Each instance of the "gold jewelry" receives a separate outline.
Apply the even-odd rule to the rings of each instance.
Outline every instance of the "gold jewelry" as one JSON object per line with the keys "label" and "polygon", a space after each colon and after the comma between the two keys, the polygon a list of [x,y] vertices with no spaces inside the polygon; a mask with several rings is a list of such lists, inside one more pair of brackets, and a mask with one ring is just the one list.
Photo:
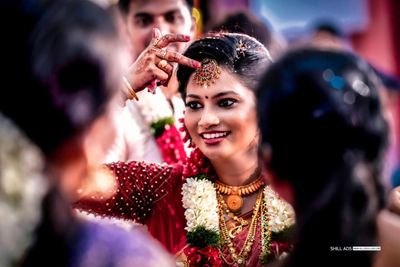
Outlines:
{"label": "gold jewelry", "polygon": [[218,65],[217,61],[213,59],[206,58],[201,61],[201,67],[195,71],[194,80],[198,85],[202,86],[204,85],[205,87],[209,86],[213,83],[220,77],[221,71],[220,67]]}
{"label": "gold jewelry", "polygon": [[161,41],[162,37],[158,38],[157,38],[154,43],[153,45],[154,47],[159,49],[161,47],[158,47],[158,43]]}
{"label": "gold jewelry", "polygon": [[263,178],[260,176],[258,179],[247,185],[241,186],[231,186],[223,184],[219,181],[215,181],[215,186],[218,192],[225,195],[229,195],[228,196],[226,200],[226,203],[229,209],[233,212],[239,212],[243,205],[243,200],[242,196],[250,195],[259,190],[264,184]]}
{"label": "gold jewelry", "polygon": [[[229,210],[227,205],[224,200],[222,195],[219,192],[218,195],[218,199],[220,203],[220,204],[225,211],[229,218],[230,217],[234,222],[227,222],[227,226],[229,235],[230,238],[234,238],[236,235],[237,234],[243,230],[243,227],[249,224],[247,220],[245,220],[242,218],[235,215]],[[239,223],[239,225],[238,226],[235,222]]]}
{"label": "gold jewelry", "polygon": [[252,246],[254,242],[255,237],[258,218],[263,197],[263,191],[261,191],[258,196],[253,210],[253,214],[246,239],[241,249],[238,254],[229,235],[229,233],[223,214],[223,212],[220,205],[219,213],[220,217],[221,236],[224,243],[228,246],[228,250],[231,256],[232,262],[228,262],[226,258],[221,254],[222,258],[228,265],[232,265],[236,263],[240,266],[246,265],[245,264],[248,256],[252,249]]}
{"label": "gold jewelry", "polygon": [[161,58],[164,59],[165,59],[167,52],[167,50],[163,49],[162,48],[160,55]]}
{"label": "gold jewelry", "polygon": [[132,87],[128,80],[125,76],[123,76],[123,80],[126,87],[128,91],[129,95],[129,97],[128,97],[130,100],[135,99],[137,102],[139,99],[135,91]]}
{"label": "gold jewelry", "polygon": [[168,62],[164,59],[162,59],[157,65],[159,68],[165,70],[166,66],[167,68]]}
{"label": "gold jewelry", "polygon": [[236,47],[236,58],[237,60],[240,56],[244,57],[245,55],[246,49],[247,51],[248,47],[243,41],[244,40],[240,40]]}

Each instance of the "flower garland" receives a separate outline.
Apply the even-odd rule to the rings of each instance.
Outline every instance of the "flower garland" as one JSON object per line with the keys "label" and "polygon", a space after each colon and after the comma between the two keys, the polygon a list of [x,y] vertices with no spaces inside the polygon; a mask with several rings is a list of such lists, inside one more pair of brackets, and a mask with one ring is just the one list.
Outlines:
{"label": "flower garland", "polygon": [[200,175],[190,178],[188,178],[182,188],[183,202],[183,207],[186,209],[184,214],[187,222],[185,229],[187,232],[187,240],[190,247],[185,248],[184,252],[188,259],[189,266],[203,266],[206,264],[211,264],[211,266],[221,266],[222,261],[219,257],[219,252],[216,247],[220,238],[219,227],[218,204],[216,192],[214,185],[211,181],[208,180],[206,175]]}
{"label": "flower garland", "polygon": [[14,266],[20,259],[35,239],[33,235],[35,229],[40,220],[41,214],[41,205],[42,199],[46,192],[48,187],[47,180],[43,172],[44,166],[43,156],[37,147],[32,144],[11,121],[4,117],[0,113],[0,218],[0,266]]}
{"label": "flower garland", "polygon": [[294,211],[291,205],[285,201],[280,198],[276,192],[272,190],[269,186],[266,186],[264,190],[265,201],[268,206],[268,211],[270,223],[269,224],[271,232],[278,233],[284,231],[293,225],[294,225],[295,221]]}
{"label": "flower garland", "polygon": [[[268,225],[269,229],[274,236],[283,235],[289,235],[295,223],[295,214],[294,210],[290,204],[280,198],[279,195],[268,186],[265,186],[264,191],[264,202],[266,205],[268,215]],[[270,248],[263,248],[262,254],[260,256],[261,262],[264,264],[268,263],[270,258],[279,258],[285,256],[290,249],[291,245],[287,242],[270,242]]]}
{"label": "flower garland", "polygon": [[[187,157],[181,135],[175,126],[175,121],[172,110],[169,103],[164,94],[159,89],[153,92],[155,93],[139,92],[140,101],[135,102],[138,107],[143,117],[145,122],[149,125],[149,129],[155,138],[161,153],[163,161],[168,164],[180,163],[181,164],[185,163]],[[174,104],[179,100],[173,99]]]}
{"label": "flower garland", "polygon": [[[188,167],[184,169],[184,174],[187,178],[182,188],[182,199],[185,210],[185,216],[187,223],[185,230],[187,230],[187,239],[189,246],[184,249],[189,266],[203,266],[206,264],[213,267],[222,266],[222,261],[219,257],[219,252],[217,247],[220,239],[220,234],[218,216],[218,204],[216,190],[213,183],[209,178],[209,173],[210,169],[207,165],[206,159],[202,153],[196,147],[187,163]],[[294,212],[292,207],[288,203],[284,201],[268,186],[266,186],[263,193],[268,215],[268,224],[269,228],[272,233],[281,233],[291,228],[295,222]],[[279,244],[276,242],[272,242],[269,249],[263,249],[263,254],[259,256],[263,262],[267,261],[271,253],[275,256],[279,256]]]}

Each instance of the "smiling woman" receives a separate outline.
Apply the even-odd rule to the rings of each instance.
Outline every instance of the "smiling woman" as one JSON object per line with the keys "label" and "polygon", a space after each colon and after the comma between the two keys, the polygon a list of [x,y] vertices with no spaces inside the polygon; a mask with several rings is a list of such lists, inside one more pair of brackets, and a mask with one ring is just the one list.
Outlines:
{"label": "smiling woman", "polygon": [[[253,38],[243,34],[219,34],[200,39],[192,44],[184,55],[202,63],[201,68],[195,69],[180,65],[177,74],[186,107],[183,130],[186,131],[194,150],[185,164],[167,165],[151,164],[143,162],[120,162],[108,165],[112,174],[116,177],[115,188],[108,188],[101,191],[95,186],[82,192],[87,192],[75,206],[79,209],[105,216],[113,216],[145,223],[152,235],[162,242],[170,252],[176,254],[178,263],[187,266],[259,266],[263,263],[272,261],[289,251],[291,247],[286,234],[294,223],[294,216],[291,206],[280,198],[265,182],[265,176],[261,170],[258,149],[259,139],[254,91],[259,77],[271,60],[265,47]],[[104,197],[107,190],[115,193],[111,197]]]}
{"label": "smiling woman", "polygon": [[[241,151],[257,150],[257,134],[255,104],[255,99],[250,89],[249,89],[241,83],[238,77],[226,70],[222,70],[220,78],[216,80],[213,86],[206,87],[195,83],[190,83],[187,88],[188,95],[186,97],[187,108],[185,118],[187,128],[194,142],[209,159],[224,161],[232,157],[232,155]],[[258,154],[250,152],[255,158]],[[256,164],[257,160],[252,162]]]}

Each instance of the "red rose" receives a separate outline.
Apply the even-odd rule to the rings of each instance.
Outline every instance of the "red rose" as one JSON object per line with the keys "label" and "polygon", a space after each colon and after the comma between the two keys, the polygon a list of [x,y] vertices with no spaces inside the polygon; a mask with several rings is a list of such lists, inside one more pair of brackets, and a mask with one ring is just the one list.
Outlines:
{"label": "red rose", "polygon": [[194,247],[186,247],[184,250],[184,254],[188,257],[192,257],[196,252],[197,254],[198,248]]}
{"label": "red rose", "polygon": [[196,266],[200,264],[202,260],[202,256],[201,255],[196,253],[196,254],[189,258],[188,261],[191,267],[192,266]]}
{"label": "red rose", "polygon": [[206,246],[201,252],[206,256],[207,260],[213,267],[217,267],[222,265],[222,261],[219,257],[219,253],[218,249],[214,248],[210,246]]}
{"label": "red rose", "polygon": [[213,267],[217,267],[222,266],[222,260],[218,257],[214,258],[210,258],[210,263],[211,263]]}
{"label": "red rose", "polygon": [[188,262],[190,266],[195,267],[199,266],[218,267],[222,266],[222,261],[219,257],[219,253],[218,249],[215,248],[210,246],[208,246],[200,250],[198,247],[188,247],[184,249],[184,252],[188,259]]}

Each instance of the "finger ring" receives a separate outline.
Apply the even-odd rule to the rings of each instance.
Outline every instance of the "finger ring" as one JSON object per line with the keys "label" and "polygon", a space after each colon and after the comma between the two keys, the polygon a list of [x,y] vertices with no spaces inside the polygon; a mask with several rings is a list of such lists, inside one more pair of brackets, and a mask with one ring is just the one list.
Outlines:
{"label": "finger ring", "polygon": [[165,69],[165,68],[168,64],[168,62],[167,61],[163,59],[163,60],[160,61],[157,65],[159,68],[164,69]]}
{"label": "finger ring", "polygon": [[161,50],[160,58],[161,57],[163,59],[165,59],[167,52],[167,50]]}
{"label": "finger ring", "polygon": [[160,42],[162,38],[157,38],[153,44],[154,47],[159,48],[161,47],[158,47],[158,43]]}

